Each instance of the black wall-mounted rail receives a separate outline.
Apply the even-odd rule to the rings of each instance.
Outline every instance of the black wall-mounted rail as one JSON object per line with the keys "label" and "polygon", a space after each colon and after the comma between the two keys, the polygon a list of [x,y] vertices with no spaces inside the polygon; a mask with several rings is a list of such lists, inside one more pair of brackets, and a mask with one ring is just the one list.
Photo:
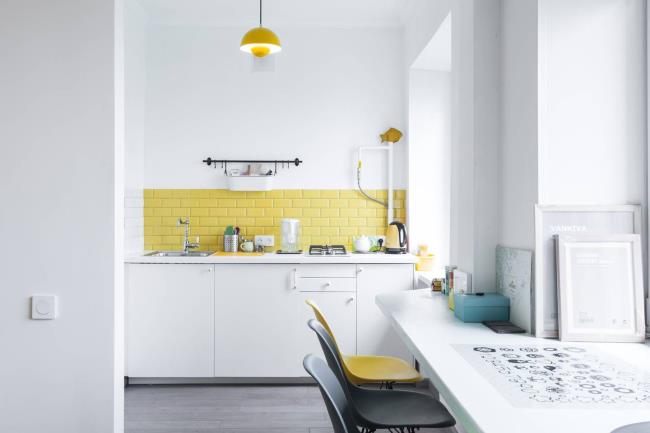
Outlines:
{"label": "black wall-mounted rail", "polygon": [[291,160],[216,160],[209,157],[202,161],[209,166],[214,165],[216,169],[217,164],[221,164],[221,166],[224,170],[224,173],[227,174],[227,168],[228,164],[233,163],[240,163],[244,164],[248,163],[253,164],[274,164],[274,169],[273,174],[277,174],[278,164],[280,164],[282,169],[286,165],[287,169],[292,165],[299,166],[303,161],[298,158]]}

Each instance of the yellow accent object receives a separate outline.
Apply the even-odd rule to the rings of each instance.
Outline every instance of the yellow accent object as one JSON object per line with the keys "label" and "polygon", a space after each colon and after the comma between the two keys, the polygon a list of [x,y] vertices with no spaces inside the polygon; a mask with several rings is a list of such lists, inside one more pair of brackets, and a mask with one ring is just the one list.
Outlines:
{"label": "yellow accent object", "polygon": [[396,129],[391,127],[387,131],[380,135],[382,142],[388,142],[395,143],[399,141],[402,137],[403,136],[402,132]]}
{"label": "yellow accent object", "polygon": [[327,331],[335,342],[336,349],[343,360],[343,368],[350,381],[358,385],[366,383],[399,382],[416,382],[422,380],[421,375],[407,362],[397,357],[366,355],[344,355],[340,353],[339,346],[333,333],[322,312],[316,303],[309,299],[305,301],[312,309],[316,318]]}
{"label": "yellow accent object", "polygon": [[273,54],[281,51],[282,48],[278,37],[274,32],[267,28],[263,27],[257,27],[248,31],[243,37],[241,41],[240,48],[242,51],[250,53],[257,57],[264,57],[269,54]]}
{"label": "yellow accent object", "polygon": [[434,266],[434,262],[435,256],[434,254],[429,254],[425,256],[418,256],[418,263],[416,263],[416,271],[432,271]]}
{"label": "yellow accent object", "polygon": [[455,307],[455,303],[454,290],[455,289],[451,288],[448,295],[448,308],[453,311],[454,311]]}
{"label": "yellow accent object", "polygon": [[213,256],[245,256],[243,257],[250,256],[262,256],[263,254],[264,253],[252,252],[226,252],[221,251],[213,253]]}
{"label": "yellow accent object", "polygon": [[[239,226],[244,237],[251,238],[255,235],[274,235],[277,246],[280,241],[279,220],[294,214],[300,220],[302,229],[301,248],[305,251],[311,243],[342,244],[351,250],[354,236],[366,235],[370,236],[385,235],[387,225],[385,208],[359,199],[359,192],[353,189],[329,190],[276,190],[261,192],[246,192],[221,189],[145,189],[144,194],[144,250],[182,250],[183,227],[177,227],[178,217],[190,219],[190,237],[200,236],[201,249],[209,251],[223,251],[223,235],[227,225]],[[396,219],[406,221],[406,212],[404,208],[404,190],[396,190],[394,194]],[[387,200],[387,190],[369,190],[368,194]]]}

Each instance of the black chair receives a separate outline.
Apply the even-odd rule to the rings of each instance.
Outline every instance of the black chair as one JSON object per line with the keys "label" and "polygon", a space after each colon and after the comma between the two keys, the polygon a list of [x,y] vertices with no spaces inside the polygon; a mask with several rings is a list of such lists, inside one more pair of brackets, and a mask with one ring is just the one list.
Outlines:
{"label": "black chair", "polygon": [[366,430],[372,431],[376,429],[405,429],[412,432],[417,428],[442,428],[454,426],[456,421],[442,403],[429,394],[406,390],[387,390],[365,389],[352,384],[344,373],[341,360],[338,355],[331,337],[324,327],[317,321],[313,319],[308,322],[309,326],[317,335],[329,366],[343,391],[354,420],[356,424]]}
{"label": "black chair", "polygon": [[333,427],[335,433],[360,433],[352,417],[351,411],[345,396],[344,392],[337,379],[324,361],[313,355],[307,355],[302,362],[305,369],[317,382],[327,408]]}

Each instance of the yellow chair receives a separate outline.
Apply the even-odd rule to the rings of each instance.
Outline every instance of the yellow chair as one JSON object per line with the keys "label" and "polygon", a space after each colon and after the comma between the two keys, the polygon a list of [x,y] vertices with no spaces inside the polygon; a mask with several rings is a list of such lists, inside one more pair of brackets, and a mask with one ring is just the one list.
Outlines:
{"label": "yellow chair", "polygon": [[335,342],[336,349],[343,361],[344,372],[352,382],[358,385],[369,383],[380,383],[388,388],[392,388],[392,384],[398,382],[416,382],[422,380],[422,378],[418,371],[405,361],[399,358],[387,356],[361,355],[343,355],[340,351],[338,344],[334,335],[322,312],[316,303],[309,298],[306,302],[312,309],[317,319],[327,331]]}

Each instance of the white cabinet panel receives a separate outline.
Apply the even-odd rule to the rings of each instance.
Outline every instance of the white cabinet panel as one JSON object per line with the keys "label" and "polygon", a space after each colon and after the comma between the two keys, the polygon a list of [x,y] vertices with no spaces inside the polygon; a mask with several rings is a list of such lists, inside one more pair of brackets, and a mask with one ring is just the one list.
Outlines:
{"label": "white cabinet panel", "polygon": [[297,337],[299,327],[304,326],[300,321],[298,311],[300,299],[293,283],[295,265],[265,264],[215,265],[216,284],[215,297],[215,377],[289,377],[304,376]]}
{"label": "white cabinet panel", "polygon": [[358,265],[357,288],[357,342],[358,353],[362,355],[388,355],[397,356],[409,361],[413,358],[376,305],[375,298],[378,294],[413,289],[414,267],[410,264],[365,264]]}
{"label": "white cabinet panel", "polygon": [[334,263],[330,264],[301,264],[297,266],[299,277],[310,278],[324,277],[331,278],[352,278],[356,277],[357,268],[355,264],[337,264]]}
{"label": "white cabinet panel", "polygon": [[300,326],[301,356],[312,353],[322,357],[322,350],[318,342],[316,334],[307,326],[307,322],[315,317],[311,308],[304,302],[308,299],[314,300],[325,316],[335,336],[340,349],[344,355],[355,355],[357,351],[357,333],[356,324],[357,314],[356,297],[355,293],[345,292],[300,292],[301,302],[301,315]]}
{"label": "white cabinet panel", "polygon": [[214,338],[213,323],[214,293],[214,282],[213,265],[163,264],[133,264],[128,266],[127,309],[127,366],[129,377],[208,377],[213,375]]}
{"label": "white cabinet panel", "polygon": [[304,292],[356,292],[356,278],[305,278],[297,277],[297,287],[299,291]]}

